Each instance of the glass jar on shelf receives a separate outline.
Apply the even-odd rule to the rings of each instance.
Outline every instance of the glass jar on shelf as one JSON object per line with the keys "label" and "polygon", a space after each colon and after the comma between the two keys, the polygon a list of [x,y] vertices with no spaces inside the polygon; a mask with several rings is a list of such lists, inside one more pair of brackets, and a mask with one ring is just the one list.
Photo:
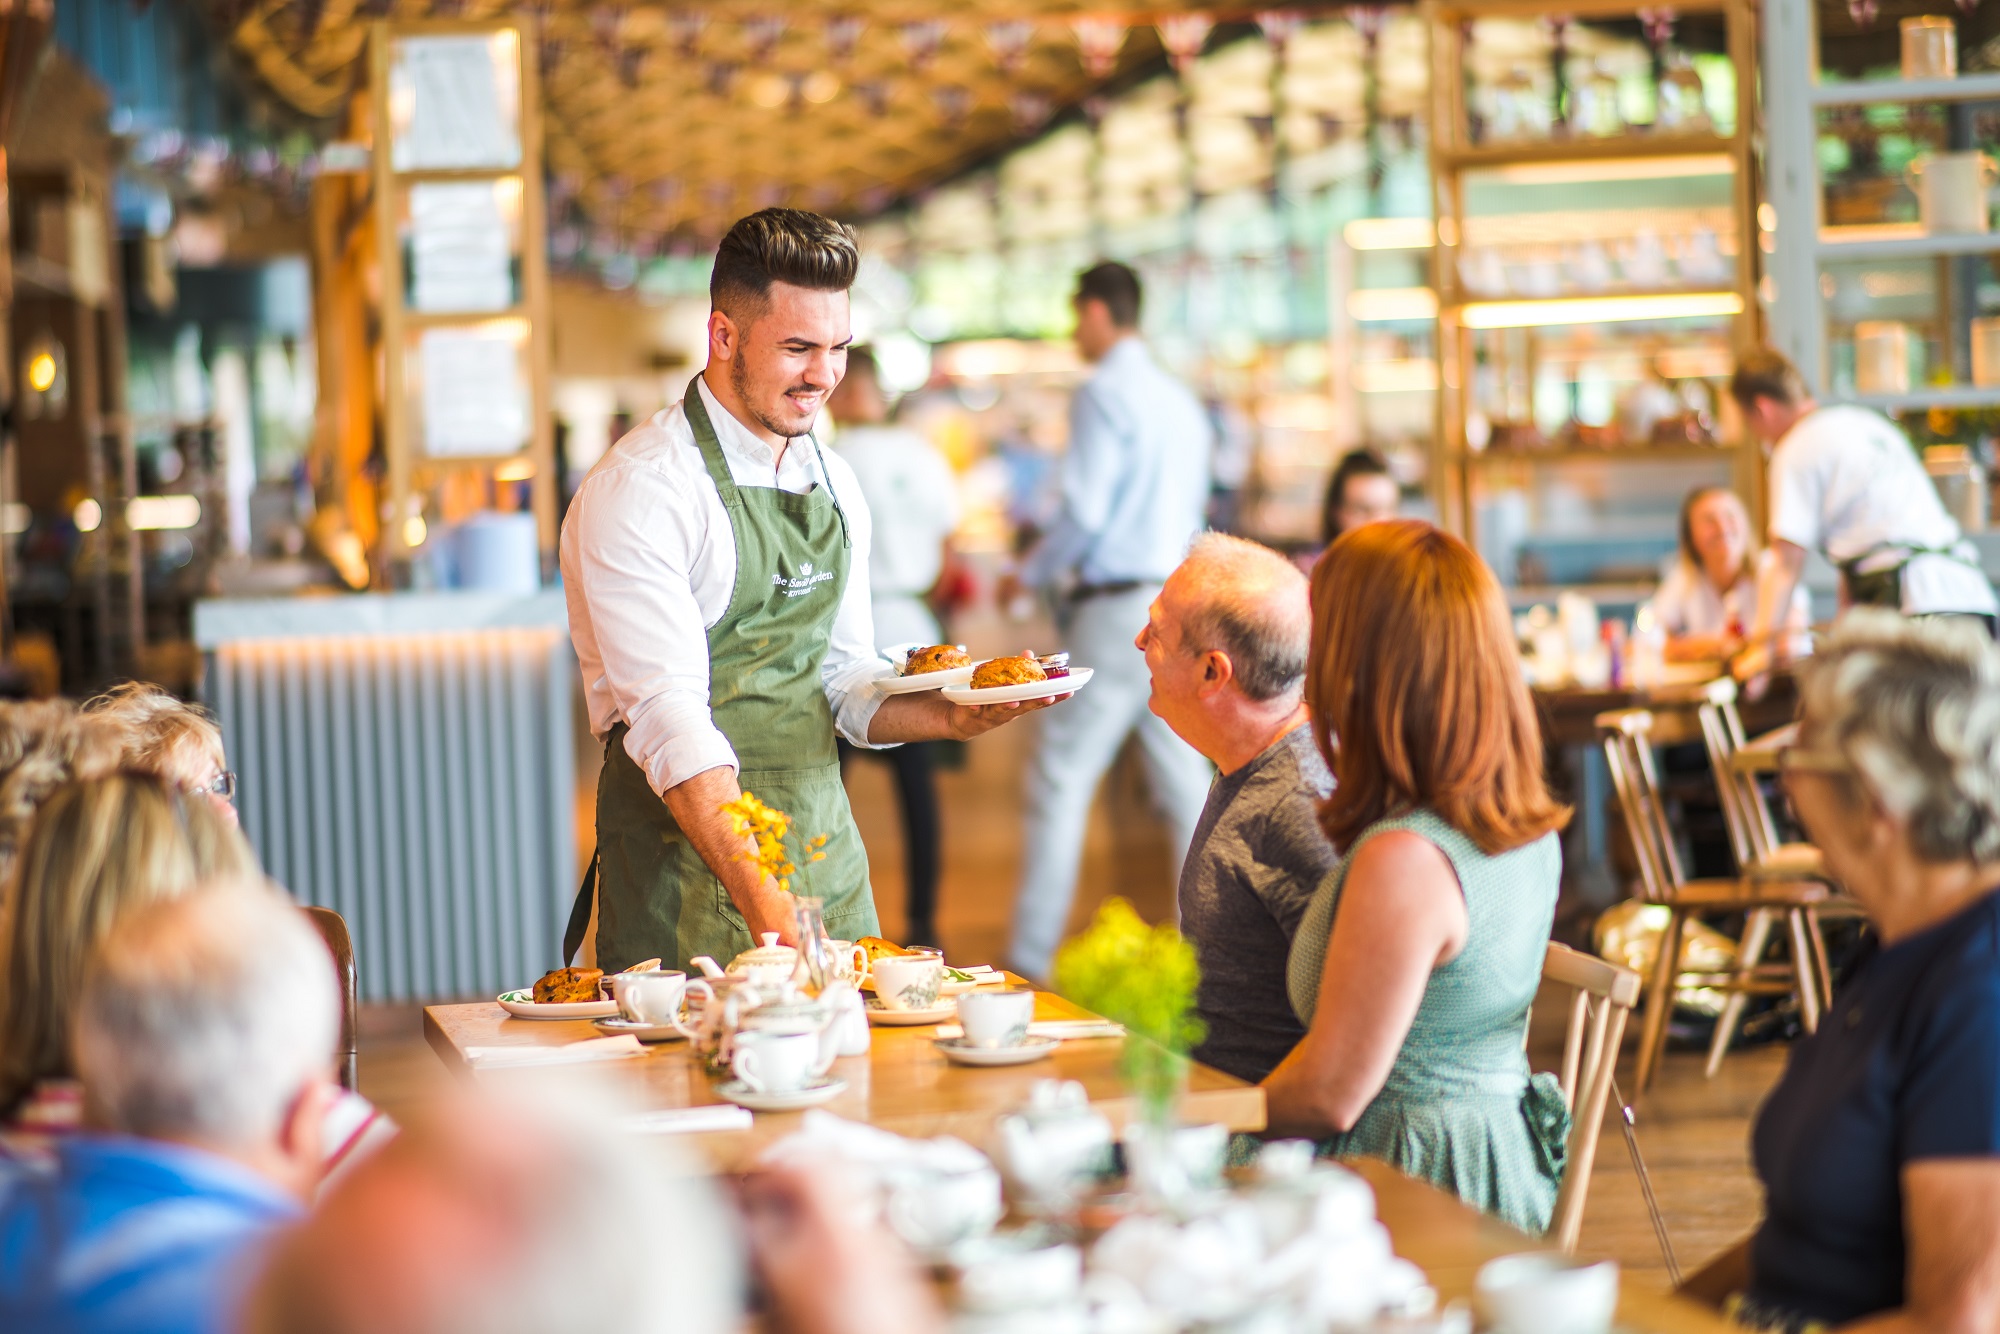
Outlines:
{"label": "glass jar on shelf", "polygon": [[1714,126],[1707,110],[1703,82],[1686,53],[1675,53],[1659,84],[1657,129],[1693,134],[1711,130]]}

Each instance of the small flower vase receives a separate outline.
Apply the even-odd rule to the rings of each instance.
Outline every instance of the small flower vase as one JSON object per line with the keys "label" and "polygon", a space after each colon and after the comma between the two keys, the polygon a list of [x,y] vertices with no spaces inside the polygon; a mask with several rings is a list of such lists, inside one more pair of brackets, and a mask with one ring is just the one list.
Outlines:
{"label": "small flower vase", "polygon": [[1124,1149],[1129,1186],[1152,1210],[1172,1214],[1182,1212],[1190,1202],[1219,1186],[1227,1154],[1228,1132],[1224,1126],[1184,1125],[1176,1114],[1188,1070],[1188,1058],[1134,1034],[1126,1039],[1125,1070],[1139,1102],[1139,1116],[1125,1128]]}

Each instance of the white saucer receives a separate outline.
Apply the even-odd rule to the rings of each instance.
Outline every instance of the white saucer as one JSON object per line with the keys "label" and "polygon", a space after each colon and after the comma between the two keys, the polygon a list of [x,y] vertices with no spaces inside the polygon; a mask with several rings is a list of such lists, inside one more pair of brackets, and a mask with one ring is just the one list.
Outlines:
{"label": "white saucer", "polygon": [[611,1036],[630,1034],[636,1037],[643,1043],[650,1043],[683,1040],[687,1036],[671,1024],[654,1024],[638,1023],[619,1016],[595,1021],[592,1027],[599,1032]]}
{"label": "white saucer", "polygon": [[876,683],[876,687],[883,695],[900,695],[963,685],[969,682],[978,664],[971,666],[885,678]]}
{"label": "white saucer", "polygon": [[608,1000],[562,1003],[539,1003],[532,1001],[532,991],[525,989],[501,993],[496,1002],[510,1015],[518,1018],[536,1020],[593,1020],[614,1017],[619,1013],[617,1001]]}
{"label": "white saucer", "polygon": [[732,1079],[716,1086],[715,1092],[726,1100],[754,1111],[771,1112],[796,1111],[822,1104],[836,1097],[847,1089],[847,1080],[828,1075],[816,1078],[801,1089],[783,1093],[762,1093],[754,1091],[740,1079]]}
{"label": "white saucer", "polygon": [[1030,1035],[1019,1046],[988,1048],[970,1046],[964,1038],[934,1038],[933,1043],[948,1060],[956,1064],[979,1067],[996,1067],[1026,1064],[1050,1055],[1061,1044],[1056,1039]]}
{"label": "white saucer", "polygon": [[967,685],[946,686],[941,692],[946,699],[957,705],[978,705],[1033,701],[1076,692],[1089,682],[1093,674],[1090,668],[1072,668],[1067,676],[1041,681],[1033,681],[1015,685],[974,689]]}
{"label": "white saucer", "polygon": [[915,1026],[940,1023],[956,1017],[956,1003],[942,1003],[923,1010],[893,1010],[883,1007],[878,1000],[868,1003],[867,1016],[870,1023],[882,1026]]}

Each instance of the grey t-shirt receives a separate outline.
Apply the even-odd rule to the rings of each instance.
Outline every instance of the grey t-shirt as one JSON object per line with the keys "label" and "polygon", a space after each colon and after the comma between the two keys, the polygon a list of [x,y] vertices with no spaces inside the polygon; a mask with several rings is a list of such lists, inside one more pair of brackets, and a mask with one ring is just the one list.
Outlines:
{"label": "grey t-shirt", "polygon": [[1281,737],[1245,767],[1214,781],[1184,863],[1178,889],[1183,932],[1194,942],[1202,973],[1196,1006],[1208,1036],[1193,1054],[1198,1061],[1251,1081],[1261,1081],[1306,1032],[1292,1011],[1286,985],[1287,961],[1295,928],[1319,884],[1338,859],[1316,822],[1316,803],[1330,792],[1333,784],[1307,725]]}

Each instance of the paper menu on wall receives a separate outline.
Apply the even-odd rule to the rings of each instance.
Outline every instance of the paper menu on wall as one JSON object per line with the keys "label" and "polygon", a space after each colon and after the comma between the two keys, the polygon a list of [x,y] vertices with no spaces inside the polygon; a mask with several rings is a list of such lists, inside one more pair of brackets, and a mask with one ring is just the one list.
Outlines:
{"label": "paper menu on wall", "polygon": [[485,35],[405,37],[399,40],[391,76],[392,166],[399,171],[438,169],[502,169],[520,166],[518,35],[508,30]]}
{"label": "paper menu on wall", "polygon": [[510,321],[500,328],[438,328],[424,331],[419,342],[423,452],[432,457],[497,457],[517,452],[531,441],[529,397],[521,355],[520,330]]}
{"label": "paper menu on wall", "polygon": [[418,183],[409,192],[410,220],[411,306],[429,312],[478,312],[506,310],[513,302],[511,234],[495,182]]}

